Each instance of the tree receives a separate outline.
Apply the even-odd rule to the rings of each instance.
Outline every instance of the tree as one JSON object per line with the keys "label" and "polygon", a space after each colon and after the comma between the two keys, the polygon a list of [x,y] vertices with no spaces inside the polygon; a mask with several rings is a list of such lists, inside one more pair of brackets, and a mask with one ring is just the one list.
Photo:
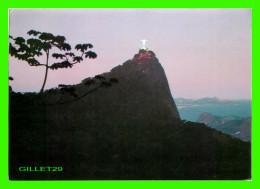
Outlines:
{"label": "tree", "polygon": [[[98,55],[94,52],[87,49],[93,48],[93,45],[89,43],[81,44],[77,44],[74,48],[78,51],[80,51],[81,55],[77,56],[72,52],[71,53],[71,48],[70,44],[66,43],[66,37],[58,35],[56,36],[50,33],[45,32],[41,32],[33,30],[31,30],[26,33],[30,36],[34,36],[34,38],[30,38],[26,40],[22,37],[17,37],[15,38],[11,36],[8,37],[15,43],[9,43],[9,54],[14,57],[20,60],[26,61],[30,66],[45,66],[45,75],[42,87],[40,93],[44,91],[49,69],[56,70],[62,68],[72,68],[74,64],[82,62],[84,58],[95,59]],[[59,49],[60,53],[52,53],[52,57],[58,61],[49,66],[50,50],[53,48]],[[46,63],[41,63],[36,59],[44,54],[46,55]]]}
{"label": "tree", "polygon": [[[14,80],[13,77],[9,76],[9,81],[13,81]],[[12,92],[12,88],[9,84],[9,92]]]}

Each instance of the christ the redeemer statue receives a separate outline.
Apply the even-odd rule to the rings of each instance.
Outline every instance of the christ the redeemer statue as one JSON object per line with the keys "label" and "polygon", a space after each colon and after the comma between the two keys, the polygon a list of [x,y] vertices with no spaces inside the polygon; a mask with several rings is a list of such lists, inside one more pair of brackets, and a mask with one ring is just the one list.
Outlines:
{"label": "christ the redeemer statue", "polygon": [[142,41],[143,45],[144,46],[140,49],[144,50],[146,50],[149,49],[145,46],[145,42],[148,40],[145,39],[140,40]]}

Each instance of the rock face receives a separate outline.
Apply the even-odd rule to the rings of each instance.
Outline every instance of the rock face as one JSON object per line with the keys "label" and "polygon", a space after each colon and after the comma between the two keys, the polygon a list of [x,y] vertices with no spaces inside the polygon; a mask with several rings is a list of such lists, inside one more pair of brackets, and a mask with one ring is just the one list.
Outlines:
{"label": "rock face", "polygon": [[[113,93],[113,99],[115,95],[116,95],[120,105],[125,107],[127,105],[134,106],[132,105],[139,107],[131,113],[136,114],[129,117],[142,117],[145,119],[149,119],[149,116],[158,116],[162,111],[169,115],[168,119],[176,118],[179,119],[180,117],[174,101],[171,94],[166,76],[162,67],[155,55],[152,51],[144,50],[140,50],[138,54],[135,55],[133,59],[126,62],[121,66],[112,69],[110,73],[103,75],[106,77],[113,77],[118,78],[119,82],[111,92]],[[120,99],[124,99],[127,101],[120,101]]]}
{"label": "rock face", "polygon": [[[140,50],[138,54],[136,54],[132,60],[128,60],[122,65],[115,67],[108,73],[100,75],[105,78],[116,78],[119,82],[110,88],[100,88],[86,97],[69,104],[61,105],[67,109],[73,109],[85,114],[86,121],[89,123],[94,120],[96,120],[94,124],[97,125],[96,121],[101,122],[108,118],[112,123],[125,124],[128,122],[134,122],[137,120],[144,120],[148,122],[152,118],[156,117],[158,122],[172,122],[180,117],[174,101],[171,94],[166,76],[162,67],[155,55],[152,51]],[[74,86],[77,96],[82,96],[86,92],[97,87],[95,84],[88,89],[84,84],[86,82],[91,79],[89,78],[83,80],[81,84]],[[62,99],[60,102],[73,100],[74,96],[66,94],[67,96],[63,95]],[[60,97],[57,95],[49,97],[51,103],[57,102]],[[49,109],[51,112],[54,109],[60,109],[60,105]],[[72,111],[71,114],[75,114]]]}

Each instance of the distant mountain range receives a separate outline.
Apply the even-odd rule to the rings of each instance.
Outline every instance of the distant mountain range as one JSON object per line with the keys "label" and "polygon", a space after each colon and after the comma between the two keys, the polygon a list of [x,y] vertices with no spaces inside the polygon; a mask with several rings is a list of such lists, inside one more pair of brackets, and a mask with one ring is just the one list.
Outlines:
{"label": "distant mountain range", "polygon": [[206,112],[204,112],[199,116],[198,121],[199,123],[203,123],[207,125],[223,132],[239,138],[243,140],[250,141],[251,141],[251,117],[245,118],[234,116],[232,115],[223,117],[217,116],[214,115]]}
{"label": "distant mountain range", "polygon": [[207,126],[212,127],[218,130],[231,135],[239,138],[246,141],[251,141],[251,100],[225,100],[215,97],[211,98],[191,99],[180,98],[176,98],[175,102],[178,108],[181,118],[189,121],[196,121],[201,123],[205,123]]}
{"label": "distant mountain range", "polygon": [[197,121],[201,113],[207,112],[214,115],[222,117],[227,117],[225,116],[233,115],[237,117],[241,117],[245,118],[247,117],[251,117],[251,100],[242,99],[240,100],[225,100],[214,97],[214,98],[189,99],[181,98],[175,98],[175,102],[176,104],[182,120],[183,119],[184,119],[188,121]]}
{"label": "distant mountain range", "polygon": [[183,106],[186,105],[226,105],[239,106],[239,102],[242,101],[251,101],[249,100],[227,100],[219,99],[216,97],[210,98],[206,97],[208,98],[194,99],[177,98],[175,98],[175,100],[176,104],[180,106],[183,105]]}

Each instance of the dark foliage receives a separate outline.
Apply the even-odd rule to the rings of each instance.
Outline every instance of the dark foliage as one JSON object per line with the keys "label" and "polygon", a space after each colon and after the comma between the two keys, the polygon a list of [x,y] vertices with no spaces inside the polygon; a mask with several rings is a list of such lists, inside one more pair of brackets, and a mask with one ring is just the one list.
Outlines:
{"label": "dark foliage", "polygon": [[64,86],[60,88],[60,90],[63,94],[65,92],[66,94],[66,92],[73,96],[74,98],[78,98],[78,96],[79,95],[75,94],[75,88],[73,86],[71,87],[63,85]]}
{"label": "dark foliage", "polygon": [[117,78],[111,78],[109,81],[112,83],[118,83],[119,82]]}
{"label": "dark foliage", "polygon": [[96,79],[101,80],[105,80],[105,77],[100,75],[96,75],[95,78]]}
{"label": "dark foliage", "polygon": [[[71,48],[70,44],[66,43],[66,37],[58,35],[56,36],[50,33],[45,32],[41,32],[33,30],[31,30],[26,34],[34,36],[34,38],[30,38],[26,40],[22,37],[15,37],[9,36],[10,40],[14,42],[9,44],[9,51],[10,55],[20,60],[26,61],[30,66],[46,66],[46,72],[45,77],[41,91],[42,93],[46,82],[47,74],[47,69],[56,70],[62,68],[72,68],[73,65],[82,62],[84,57],[87,58],[93,59],[97,57],[96,53],[92,51],[88,51],[88,49],[93,48],[93,45],[89,43],[76,45],[75,48],[76,50],[80,51],[81,55],[77,56],[72,52],[70,52]],[[49,55],[51,48],[58,48],[62,53],[52,53],[52,57],[56,59],[60,59],[60,62],[53,63],[52,66],[48,64]],[[41,56],[46,53],[46,63],[40,63],[37,59],[37,57]]]}
{"label": "dark foliage", "polygon": [[[68,112],[64,114],[53,114],[53,119],[47,118],[50,114],[49,110],[44,106],[39,106],[39,102],[44,99],[36,94],[26,95],[11,93],[10,116],[10,151],[11,155],[9,161],[11,179],[27,179],[31,180],[60,179],[75,179],[79,180],[84,179],[111,179],[144,180],[149,179],[164,180],[172,179],[176,180],[211,179],[246,179],[250,178],[250,143],[239,140],[208,127],[203,124],[191,122],[183,122],[177,119],[173,122],[166,121],[159,121],[156,116],[147,120],[135,120],[125,123],[124,119],[108,122],[109,115],[104,115],[102,120],[98,120],[92,119],[85,123],[84,118],[77,114],[73,114]],[[25,174],[16,170],[20,165],[33,166],[62,166],[65,170],[61,173],[40,172],[34,173],[30,172]],[[54,124],[50,121],[54,119],[59,119],[59,124]],[[166,117],[162,112],[159,117]]]}
{"label": "dark foliage", "polygon": [[48,67],[52,70],[56,70],[60,68],[72,68],[73,64],[72,64],[68,61],[64,61],[59,63],[54,63],[50,66]]}
{"label": "dark foliage", "polygon": [[94,84],[95,84],[95,80],[91,79],[92,80],[88,80],[83,83],[87,86]]}
{"label": "dark foliage", "polygon": [[[8,80],[9,78],[9,81],[13,81],[14,80],[13,77],[9,76]],[[11,86],[9,86],[9,92],[12,92],[13,91]]]}

